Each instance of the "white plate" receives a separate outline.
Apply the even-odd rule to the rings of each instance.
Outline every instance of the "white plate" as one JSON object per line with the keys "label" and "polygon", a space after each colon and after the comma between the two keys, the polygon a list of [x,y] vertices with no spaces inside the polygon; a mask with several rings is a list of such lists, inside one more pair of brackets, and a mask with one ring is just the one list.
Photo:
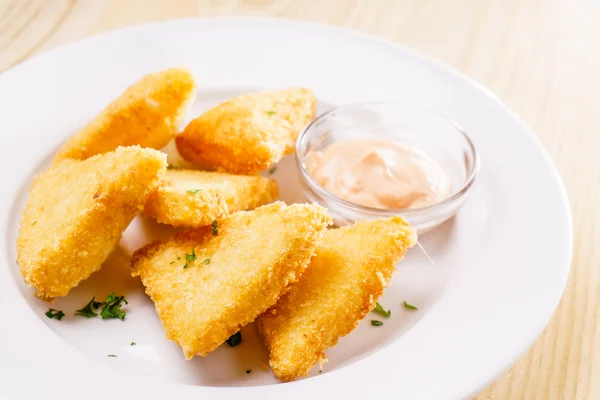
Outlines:
{"label": "white plate", "polygon": [[[0,272],[0,396],[10,400],[38,398],[65,399],[147,398],[302,399],[312,396],[372,398],[385,392],[402,399],[458,399],[473,394],[492,381],[525,351],[549,320],[561,296],[569,270],[572,236],[569,210],[564,190],[552,163],[528,129],[488,91],[455,72],[405,48],[359,34],[308,23],[277,20],[229,18],[182,20],[113,32],[79,42],[35,58],[0,76],[1,137],[0,142],[2,251],[7,256]],[[33,297],[21,278],[15,262],[15,242],[20,215],[32,176],[46,166],[55,149],[126,87],[146,73],[181,64],[190,66],[200,82],[199,97],[190,117],[216,101],[247,90],[305,85],[316,90],[320,109],[353,101],[395,100],[418,104],[442,113],[459,124],[470,134],[481,156],[481,171],[469,201],[454,219],[420,239],[438,265],[430,265],[418,248],[410,251],[381,301],[393,314],[381,328],[364,323],[328,353],[330,362],[307,379],[281,385],[259,365],[266,362],[266,353],[250,326],[243,330],[244,343],[235,349],[224,346],[207,357],[185,362],[178,347],[166,339],[152,305],[138,281],[128,277],[128,255],[149,237],[166,234],[157,224],[137,218],[128,229],[118,250],[112,255],[103,270],[52,306],[68,313],[61,322],[43,316],[49,305]],[[101,297],[114,290],[130,299],[126,321],[87,320],[72,315],[94,295]],[[303,199],[291,159],[285,159],[276,174],[284,201]],[[402,309],[403,299],[419,306],[417,313]]]}

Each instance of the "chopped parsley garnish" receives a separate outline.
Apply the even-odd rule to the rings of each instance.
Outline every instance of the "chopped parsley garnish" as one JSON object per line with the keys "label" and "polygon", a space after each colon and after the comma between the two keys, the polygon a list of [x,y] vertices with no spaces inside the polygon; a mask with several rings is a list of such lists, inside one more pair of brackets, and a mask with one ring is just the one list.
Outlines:
{"label": "chopped parsley garnish", "polygon": [[273,167],[269,170],[269,174],[274,174],[276,172],[277,168],[275,165],[274,167]]}
{"label": "chopped parsley garnish", "polygon": [[201,189],[196,189],[192,190],[187,190],[188,193],[195,194],[201,191]]}
{"label": "chopped parsley garnish", "polygon": [[268,115],[272,115],[276,113],[275,111],[265,111]]}
{"label": "chopped parsley garnish", "polygon": [[377,301],[376,306],[373,310],[373,312],[377,313],[385,317],[390,317],[391,315],[391,310],[386,311]]}
{"label": "chopped parsley garnish", "polygon": [[[99,315],[104,319],[117,318],[121,320],[124,320],[126,312],[120,309],[123,305],[128,303],[124,296],[118,296],[113,292],[108,295],[105,301],[101,302],[96,302],[94,296],[92,299],[84,308],[77,310],[75,315],[83,316],[89,318],[93,318]],[[101,307],[100,314],[96,311]]]}
{"label": "chopped parsley garnish", "polygon": [[245,373],[250,374],[252,370],[250,369],[249,369],[245,371],[247,372]]}
{"label": "chopped parsley garnish", "polygon": [[209,258],[207,259],[205,259],[204,262],[205,265],[209,265],[211,263],[211,259]]}
{"label": "chopped parsley garnish", "polygon": [[167,167],[168,170],[174,169],[178,169],[179,168],[173,165],[169,164]]}
{"label": "chopped parsley garnish", "polygon": [[108,357],[115,357],[116,359],[117,356],[113,354],[108,354]]}
{"label": "chopped parsley garnish", "polygon": [[175,263],[176,262],[172,261],[168,264],[171,265]]}
{"label": "chopped parsley garnish", "polygon": [[214,235],[218,235],[218,223],[215,219],[212,223],[212,234]]}
{"label": "chopped parsley garnish", "polygon": [[192,254],[186,253],[185,257],[186,259],[186,264],[182,267],[185,269],[189,267],[191,262],[196,260],[197,258],[197,256],[195,254],[195,249],[192,249]]}
{"label": "chopped parsley garnish", "polygon": [[52,309],[50,308],[45,314],[48,318],[53,319],[53,318],[58,320],[60,321],[65,315],[63,312],[63,311]]}
{"label": "chopped parsley garnish", "polygon": [[138,343],[135,342],[131,342],[130,346],[134,346]]}
{"label": "chopped parsley garnish", "polygon": [[382,326],[383,324],[383,322],[376,320],[371,320],[371,325],[376,326]]}
{"label": "chopped parsley garnish", "polygon": [[95,310],[104,304],[101,302],[96,302],[95,299],[95,295],[86,306],[81,309],[76,311],[75,315],[82,316],[89,318],[95,317],[98,315]]}
{"label": "chopped parsley garnish", "polygon": [[176,260],[179,261],[180,260],[180,256],[178,256]]}
{"label": "chopped parsley garnish", "polygon": [[226,340],[227,344],[231,347],[234,347],[242,343],[242,338],[241,331],[238,331],[237,333],[229,337],[230,338]]}
{"label": "chopped parsley garnish", "polygon": [[106,319],[117,318],[121,320],[124,320],[126,313],[125,311],[121,310],[123,303],[128,304],[128,303],[124,296],[116,296],[114,292],[113,292],[107,296],[106,301],[102,303],[103,307],[101,311],[100,315],[102,319]]}
{"label": "chopped parsley garnish", "polygon": [[413,310],[417,310],[419,309],[415,306],[410,304],[405,301],[403,301],[403,305],[406,309]]}

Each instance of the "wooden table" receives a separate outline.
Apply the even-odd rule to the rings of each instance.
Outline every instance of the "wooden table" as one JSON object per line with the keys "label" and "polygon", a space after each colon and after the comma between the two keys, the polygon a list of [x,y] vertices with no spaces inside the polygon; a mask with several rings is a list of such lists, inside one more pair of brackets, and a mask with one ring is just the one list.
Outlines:
{"label": "wooden table", "polygon": [[600,241],[600,202],[600,20],[600,1],[594,0],[344,0],[228,0],[224,1],[176,0],[155,1],[135,0],[47,0],[0,0],[0,72],[33,55],[81,38],[109,30],[136,24],[180,17],[231,14],[259,15],[313,20],[356,29],[393,39],[440,59],[487,86],[520,115],[539,137],[557,165],[568,191],[572,207],[575,232],[574,256],[571,275],[559,308],[543,334],[524,357],[495,383],[479,395],[476,399],[600,399]]}

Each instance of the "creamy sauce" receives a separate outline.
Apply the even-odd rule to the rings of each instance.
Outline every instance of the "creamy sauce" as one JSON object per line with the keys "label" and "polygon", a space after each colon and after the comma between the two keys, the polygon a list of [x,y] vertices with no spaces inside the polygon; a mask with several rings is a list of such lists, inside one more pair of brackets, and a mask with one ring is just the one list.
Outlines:
{"label": "creamy sauce", "polygon": [[345,140],[331,144],[324,151],[311,153],[307,165],[308,172],[326,190],[343,199],[364,206],[382,209],[417,208],[433,205],[447,198],[451,190],[449,179],[439,164],[416,148],[396,142],[374,139]]}

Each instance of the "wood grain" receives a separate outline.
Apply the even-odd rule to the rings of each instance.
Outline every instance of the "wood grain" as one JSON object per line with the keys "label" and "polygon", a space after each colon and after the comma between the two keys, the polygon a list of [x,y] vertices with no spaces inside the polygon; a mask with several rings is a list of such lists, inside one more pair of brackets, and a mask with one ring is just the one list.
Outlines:
{"label": "wood grain", "polygon": [[573,266],[567,289],[552,321],[538,340],[515,366],[479,395],[476,399],[600,399],[600,245],[600,178],[600,114],[597,110],[600,103],[600,1],[580,0],[347,0],[337,1],[315,0],[179,0],[175,1],[109,0],[0,0],[0,72],[36,54],[66,43],[109,30],[142,23],[180,17],[231,14],[259,15],[312,20],[355,29],[387,37],[422,51],[448,63],[487,86],[520,115],[539,137],[555,162],[565,182],[572,206],[575,235]]}

